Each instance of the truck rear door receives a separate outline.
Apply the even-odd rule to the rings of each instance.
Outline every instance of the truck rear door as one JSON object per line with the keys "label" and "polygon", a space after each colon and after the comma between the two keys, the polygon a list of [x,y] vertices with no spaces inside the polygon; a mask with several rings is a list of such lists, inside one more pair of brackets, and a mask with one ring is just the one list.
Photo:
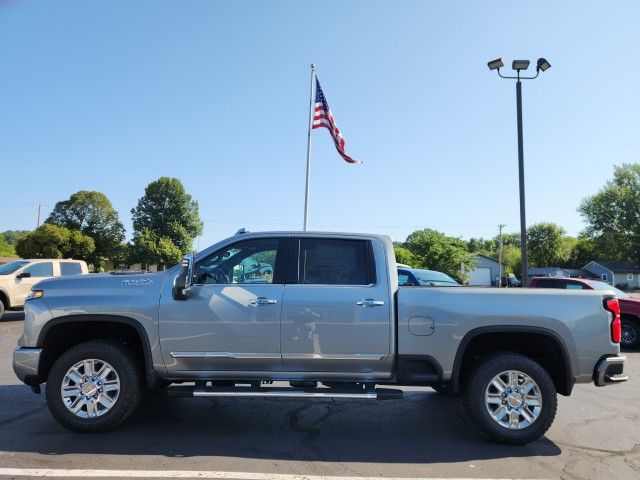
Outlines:
{"label": "truck rear door", "polygon": [[338,373],[340,377],[354,374],[370,373],[372,378],[387,378],[391,375],[392,363],[392,305],[386,261],[375,261],[385,257],[383,244],[369,239],[302,237],[292,239],[287,271],[287,280],[284,291],[281,331],[281,346],[284,371],[303,374]]}

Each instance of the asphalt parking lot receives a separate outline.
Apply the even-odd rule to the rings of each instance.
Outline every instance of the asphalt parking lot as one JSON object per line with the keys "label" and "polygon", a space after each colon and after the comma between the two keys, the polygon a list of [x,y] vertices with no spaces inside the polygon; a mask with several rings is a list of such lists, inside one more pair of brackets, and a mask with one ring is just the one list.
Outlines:
{"label": "asphalt parking lot", "polygon": [[[208,472],[208,478],[292,479],[307,476],[360,477],[497,478],[639,479],[640,473],[640,352],[627,352],[630,381],[622,385],[603,388],[579,385],[571,398],[561,397],[556,421],[544,439],[525,446],[515,447],[491,444],[471,427],[458,402],[432,392],[407,389],[404,400],[369,401],[192,399],[148,397],[135,415],[118,430],[102,434],[80,435],[63,430],[48,413],[43,394],[35,395],[14,377],[11,367],[11,352],[22,329],[22,314],[11,312],[0,321],[0,473],[10,476],[18,474],[64,476],[63,472],[84,470],[95,477],[104,469],[104,477],[144,475],[162,471],[169,476],[184,478],[197,472]],[[38,469],[29,472],[10,469]]]}

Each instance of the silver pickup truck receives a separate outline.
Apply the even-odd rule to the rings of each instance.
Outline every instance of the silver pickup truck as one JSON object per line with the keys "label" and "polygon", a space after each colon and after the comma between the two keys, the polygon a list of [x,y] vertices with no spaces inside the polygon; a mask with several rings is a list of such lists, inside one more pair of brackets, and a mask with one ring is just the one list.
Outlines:
{"label": "silver pickup truck", "polygon": [[164,272],[126,275],[107,274],[49,279],[35,285],[26,303],[24,332],[14,353],[14,369],[18,377],[37,393],[46,381],[46,397],[51,412],[62,425],[76,431],[95,432],[113,428],[133,413],[145,391],[163,388],[171,395],[204,396],[239,396],[377,399],[402,397],[400,386],[428,386],[443,394],[460,395],[473,423],[492,440],[520,445],[538,438],[549,428],[556,414],[557,394],[570,395],[575,383],[594,383],[599,386],[625,381],[624,358],[619,355],[620,321],[617,299],[607,292],[585,291],[427,287],[399,287],[392,241],[387,236],[298,232],[246,233],[242,231]]}

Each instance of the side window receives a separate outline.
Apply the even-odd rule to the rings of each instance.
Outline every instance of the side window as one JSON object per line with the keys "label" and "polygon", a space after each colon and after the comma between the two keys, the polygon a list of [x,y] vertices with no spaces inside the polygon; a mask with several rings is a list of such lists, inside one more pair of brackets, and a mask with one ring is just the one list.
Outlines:
{"label": "side window", "polygon": [[375,268],[369,242],[361,240],[322,239],[310,238],[303,238],[300,242],[299,275],[299,282],[303,284],[356,285],[367,285],[375,283]]}
{"label": "side window", "polygon": [[48,277],[53,276],[53,267],[51,262],[43,262],[41,263],[36,263],[25,268],[24,271],[26,273],[30,273],[32,277]]}
{"label": "side window", "polygon": [[581,284],[577,282],[567,282],[564,288],[567,289],[576,289],[574,290],[581,289],[579,290],[584,289],[584,286]]}
{"label": "side window", "polygon": [[196,265],[195,284],[261,284],[284,283],[278,279],[274,280],[277,270],[281,270],[279,263],[283,257],[279,251],[284,241],[274,238],[241,241],[212,254]]}
{"label": "side window", "polygon": [[60,268],[61,276],[78,275],[82,273],[81,267],[80,263],[74,262],[60,262]]}
{"label": "side window", "polygon": [[413,279],[411,274],[407,273],[409,272],[403,270],[399,270],[398,273],[398,285],[401,286],[416,286],[416,284]]}
{"label": "side window", "polygon": [[561,288],[561,286],[558,281],[552,279],[546,278],[539,278],[537,279],[536,280],[536,286],[539,288]]}

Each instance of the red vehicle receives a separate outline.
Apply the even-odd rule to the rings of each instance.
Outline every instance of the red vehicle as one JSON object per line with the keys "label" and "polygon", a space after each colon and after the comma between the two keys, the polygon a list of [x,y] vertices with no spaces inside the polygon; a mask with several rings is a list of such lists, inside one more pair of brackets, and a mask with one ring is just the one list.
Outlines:
{"label": "red vehicle", "polygon": [[640,344],[640,300],[632,297],[626,293],[604,282],[596,280],[572,278],[546,277],[535,277],[530,280],[530,288],[537,288],[581,289],[591,290],[613,291],[618,299],[621,311],[622,329],[622,337],[621,346],[627,348],[637,348]]}

